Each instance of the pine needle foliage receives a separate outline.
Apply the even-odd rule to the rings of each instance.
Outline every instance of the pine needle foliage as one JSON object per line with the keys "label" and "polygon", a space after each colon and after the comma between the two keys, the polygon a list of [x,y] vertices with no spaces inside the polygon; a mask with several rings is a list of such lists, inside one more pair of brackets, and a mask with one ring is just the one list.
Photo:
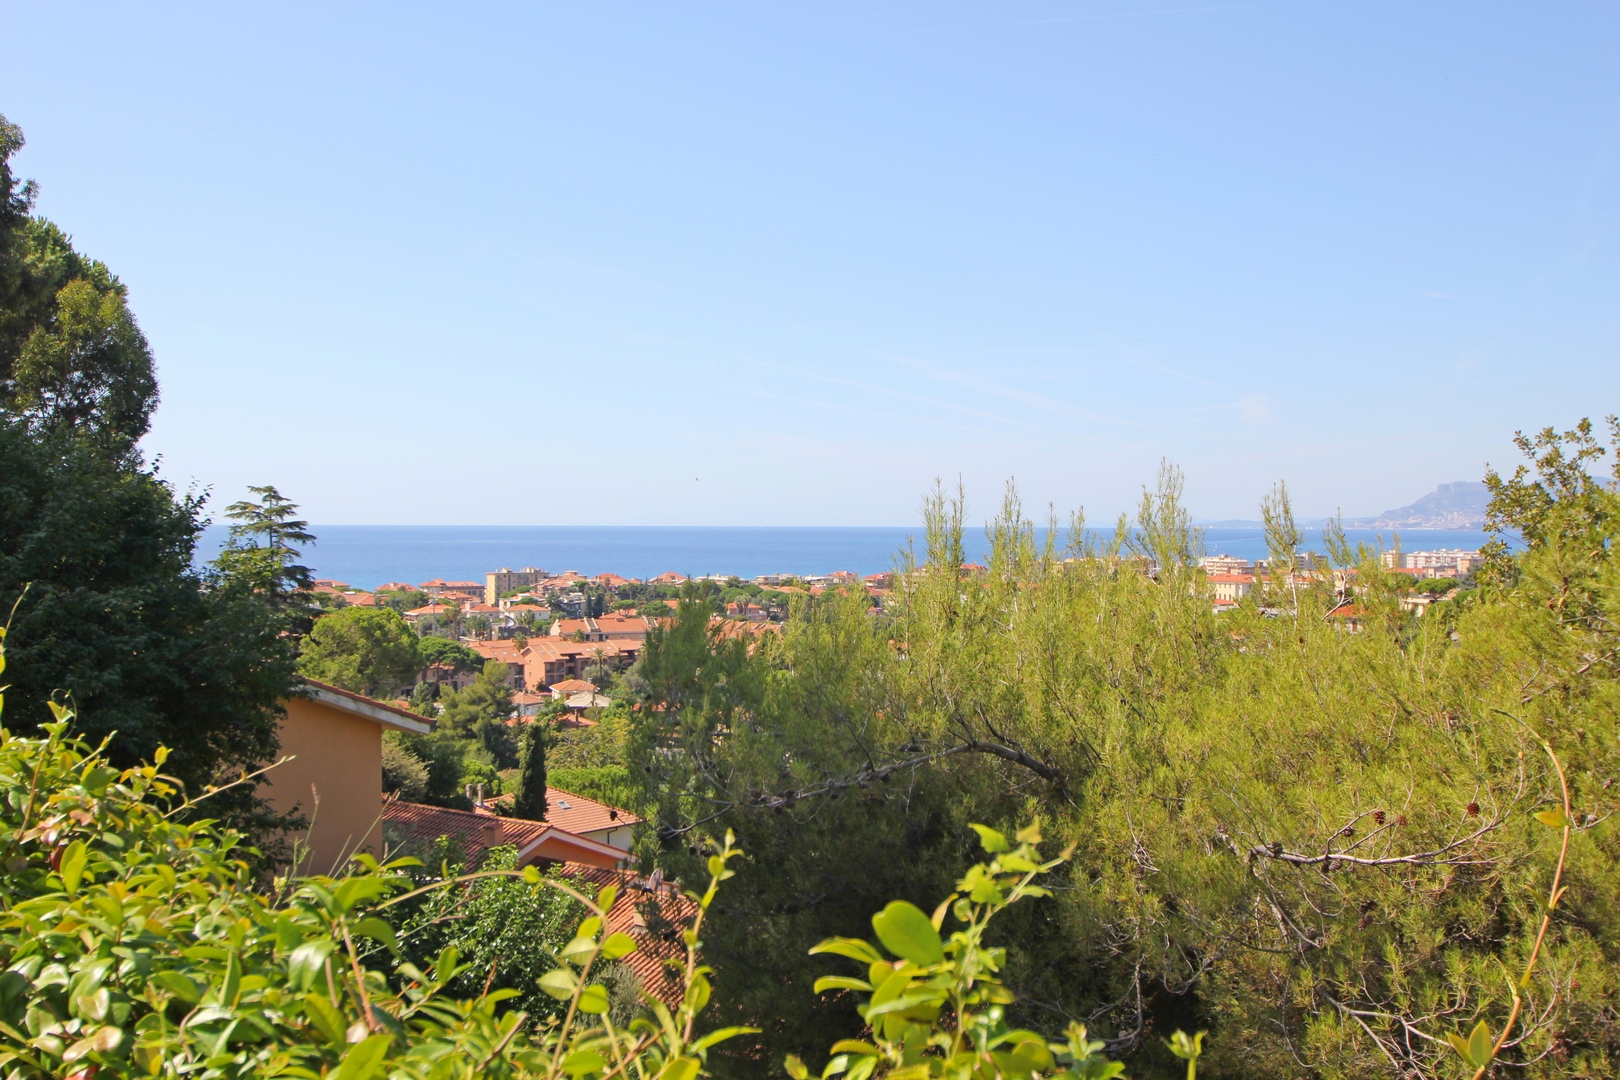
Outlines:
{"label": "pine needle foliage", "polygon": [[[1173,1029],[1207,1029],[1200,1074],[1252,1078],[1468,1075],[1448,1036],[1516,1021],[1494,1067],[1530,1077],[1608,1077],[1620,1069],[1620,924],[1610,899],[1620,891],[1620,851],[1610,817],[1620,799],[1620,510],[1614,476],[1595,471],[1609,452],[1587,426],[1524,440],[1527,468],[1496,483],[1493,522],[1530,540],[1482,587],[1416,617],[1401,608],[1403,582],[1334,531],[1308,561],[1283,487],[1264,507],[1277,562],[1298,568],[1290,583],[1218,614],[1196,558],[1200,540],[1181,507],[1180,477],[1170,468],[1108,543],[1041,544],[1013,489],[988,528],[989,568],[962,567],[963,500],[939,493],[926,504],[927,556],[897,567],[898,594],[877,614],[865,596],[831,593],[799,603],[783,631],[741,656],[718,629],[682,618],[647,644],[650,695],[639,709],[635,776],[644,780],[661,841],[645,852],[677,872],[706,831],[732,828],[748,846],[739,903],[710,947],[738,1015],[766,1015],[765,1052],[809,1055],[850,1022],[848,1001],[804,1005],[798,941],[859,934],[863,915],[887,896],[943,892],[938,867],[959,864],[974,821],[1006,829],[1038,812],[1050,837],[1078,846],[1051,903],[1009,911],[998,932],[1007,948],[1010,1023],[1055,1016],[1082,1020],[1138,1075],[1166,1075],[1182,1066],[1164,1042]],[[1537,941],[1560,846],[1538,815],[1561,801],[1554,760],[1568,771],[1572,823],[1561,899],[1517,1007],[1510,991]]]}

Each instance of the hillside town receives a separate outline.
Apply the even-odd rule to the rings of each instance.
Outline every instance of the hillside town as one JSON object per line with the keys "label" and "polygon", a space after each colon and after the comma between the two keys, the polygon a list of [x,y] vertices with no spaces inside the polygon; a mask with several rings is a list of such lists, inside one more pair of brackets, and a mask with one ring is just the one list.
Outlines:
{"label": "hillside town", "polygon": [[[667,623],[682,597],[706,597],[714,634],[748,639],[750,653],[763,636],[778,633],[796,596],[812,600],[834,590],[859,590],[877,617],[922,569],[898,574],[688,578],[672,571],[646,580],[526,568],[490,570],[482,581],[434,579],[362,590],[331,578],[314,582],[317,639],[325,616],[392,621],[431,658],[377,697],[307,676],[308,698],[289,702],[280,740],[289,758],[266,785],[272,803],[290,812],[319,807],[304,856],[310,865],[336,864],[357,850],[399,854],[451,848],[470,867],[503,850],[518,866],[540,865],[582,881],[617,884],[625,900],[608,914],[610,925],[642,942],[634,969],[642,987],[656,997],[679,988],[671,973],[678,942],[669,930],[691,916],[690,902],[658,876],[638,873],[636,849],[644,816],[622,794],[620,723],[627,714],[620,694],[649,637]],[[1326,616],[1334,627],[1353,633],[1363,629],[1356,570],[1327,567],[1305,553],[1285,567],[1217,553],[1198,559],[1203,587],[1217,615],[1253,603],[1262,615],[1280,614],[1286,591],[1331,581],[1337,600]],[[1420,618],[1431,604],[1469,587],[1483,558],[1479,550],[1384,551],[1376,561],[1406,612]],[[544,779],[548,756],[553,769],[538,816],[517,806],[527,772],[538,766]],[[435,789],[424,772],[433,762],[454,764]],[[990,573],[982,564],[964,563],[965,580]],[[529,727],[548,732],[541,743],[526,741]]]}

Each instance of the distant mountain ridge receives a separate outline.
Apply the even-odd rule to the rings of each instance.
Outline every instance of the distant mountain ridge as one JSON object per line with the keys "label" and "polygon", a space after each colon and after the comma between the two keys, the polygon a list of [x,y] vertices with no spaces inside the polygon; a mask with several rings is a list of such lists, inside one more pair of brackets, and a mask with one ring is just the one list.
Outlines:
{"label": "distant mountain ridge", "polygon": [[1409,505],[1385,511],[1375,518],[1344,522],[1348,526],[1371,528],[1445,529],[1470,530],[1483,528],[1490,496],[1489,490],[1484,483],[1477,481],[1458,481],[1443,484]]}
{"label": "distant mountain ridge", "polygon": [[[1383,512],[1377,516],[1343,520],[1344,527],[1367,529],[1383,528],[1396,529],[1483,530],[1490,491],[1481,481],[1457,481],[1438,485],[1436,489],[1408,505]],[[1245,519],[1227,519],[1216,521],[1203,521],[1199,523],[1202,527],[1243,529],[1263,527],[1261,521]],[[1300,523],[1307,528],[1321,528],[1329,524],[1331,519],[1315,519]]]}

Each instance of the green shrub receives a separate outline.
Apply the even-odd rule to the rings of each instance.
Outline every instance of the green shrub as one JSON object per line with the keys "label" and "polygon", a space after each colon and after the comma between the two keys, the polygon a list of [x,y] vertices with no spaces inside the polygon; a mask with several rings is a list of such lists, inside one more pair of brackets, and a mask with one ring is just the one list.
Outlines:
{"label": "green shrub", "polygon": [[[0,1052],[0,1068],[8,1078],[116,1076],[411,1078],[566,1076],[583,1080],[621,1075],[692,1080],[712,1046],[736,1030],[696,1036],[695,1019],[710,997],[706,970],[696,962],[702,919],[733,850],[715,855],[715,874],[687,938],[686,1000],[676,1012],[649,1001],[652,1018],[621,1029],[602,1019],[613,1002],[592,972],[636,948],[624,935],[603,935],[602,918],[615,897],[612,885],[592,897],[530,869],[489,871],[412,890],[411,859],[382,864],[360,855],[347,876],[265,882],[253,875],[239,835],[179,818],[178,788],[160,773],[165,751],[150,765],[120,770],[70,733],[71,713],[59,706],[39,739],[0,735]],[[507,1003],[512,989],[457,996],[457,979],[469,970],[453,946],[423,966],[402,957],[392,909],[450,885],[497,877],[568,894],[589,913],[539,986],[564,1004],[562,1021],[541,1026]]]}
{"label": "green shrub", "polygon": [[[420,860],[355,857],[346,876],[266,880],[255,876],[239,835],[190,818],[211,792],[188,802],[155,763],[121,770],[71,732],[72,713],[58,705],[39,738],[0,736],[0,1070],[10,1080],[65,1076],[330,1077],[336,1080],[543,1077],[553,1080],[696,1080],[715,1044],[757,1029],[733,1026],[699,1036],[695,1023],[710,1001],[709,969],[698,963],[703,922],[736,853],[730,834],[707,860],[709,880],[686,931],[682,1005],[673,1011],[649,996],[638,1011],[623,1008],[629,986],[619,961],[638,947],[632,937],[604,930],[617,886],[589,894],[567,882],[494,860],[496,868],[414,882],[425,871]],[[876,919],[880,939],[901,957],[892,977],[952,1004],[939,1037],[928,1034],[938,1016],[870,1007],[887,1053],[920,1077],[1104,1077],[1116,1075],[1079,1031],[1054,1047],[999,1026],[1001,950],[981,945],[983,925],[1001,906],[1043,892],[1033,879],[1056,863],[1035,864],[1031,831],[1012,852],[981,831],[994,860],[962,879],[968,895],[952,908],[970,923],[920,969],[904,943],[918,928],[892,905]],[[469,965],[454,943],[430,953],[432,928],[463,916],[488,948]],[[518,977],[529,986],[493,986],[501,950],[530,964]],[[585,913],[571,934],[560,918]],[[880,1063],[875,1053],[860,1075],[873,1076]],[[548,892],[569,898],[562,904],[542,902]],[[535,952],[556,960],[535,966]]]}

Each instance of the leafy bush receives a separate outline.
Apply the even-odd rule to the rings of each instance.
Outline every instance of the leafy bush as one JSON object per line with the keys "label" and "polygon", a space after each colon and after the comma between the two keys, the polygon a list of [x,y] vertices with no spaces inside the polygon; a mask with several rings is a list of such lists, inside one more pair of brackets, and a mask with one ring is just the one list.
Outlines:
{"label": "leafy bush", "polygon": [[100,751],[70,736],[71,712],[57,705],[40,738],[0,737],[0,1037],[0,1067],[9,1078],[172,1075],[200,1077],[323,1076],[341,1078],[560,1077],[582,1080],[622,1075],[692,1080],[714,1044],[738,1032],[695,1035],[696,1017],[710,998],[706,970],[696,960],[702,920],[734,851],[721,851],[687,940],[686,1002],[674,1012],[649,1001],[650,1017],[621,1030],[606,1019],[612,996],[593,973],[636,948],[630,938],[601,930],[615,888],[588,895],[530,869],[482,871],[454,883],[500,878],[567,894],[588,913],[540,986],[563,1005],[561,1022],[538,1026],[521,1010],[505,1007],[516,991],[504,989],[458,996],[454,988],[470,968],[450,946],[422,965],[405,956],[393,920],[400,906],[445,889],[441,882],[413,889],[411,859],[382,864],[360,855],[348,877],[278,881],[270,890],[253,874],[239,835],[180,818],[179,789],[159,772],[165,751],[151,765],[119,770]]}
{"label": "leafy bush", "polygon": [[[676,877],[700,865],[688,839],[698,829],[733,829],[748,842],[736,892],[743,897],[709,936],[707,956],[726,987],[725,1020],[765,1017],[762,1051],[773,1057],[827,1045],[853,1022],[849,997],[809,998],[802,942],[862,934],[865,915],[891,897],[945,894],[970,821],[1004,827],[1039,813],[1049,829],[1081,844],[1050,903],[1015,906],[999,923],[1013,1026],[1036,1026],[1049,1014],[1080,1017],[1142,1071],[1175,1069],[1161,1036],[1177,1028],[1215,1031],[1200,1071],[1217,1076],[1351,1078],[1449,1069],[1449,1034],[1505,1030],[1515,1004],[1500,969],[1521,973],[1538,937],[1558,849],[1534,817],[1561,796],[1538,732],[1567,768],[1574,825],[1565,880],[1572,888],[1550,921],[1502,1062],[1533,1078],[1615,1076],[1620,1054],[1620,927],[1608,898],[1620,890],[1620,786],[1620,501],[1613,482],[1569,466],[1602,454],[1585,428],[1538,438],[1531,467],[1502,482],[1496,520],[1527,540],[1479,590],[1414,619],[1373,557],[1338,546],[1317,577],[1290,584],[1259,606],[1216,614],[1188,557],[1197,534],[1181,528],[1174,483],[1151,494],[1137,524],[1155,567],[1120,541],[1060,551],[1043,544],[1012,493],[992,524],[989,572],[962,573],[962,503],[941,497],[928,506],[928,561],[897,576],[897,602],[880,613],[831,594],[800,602],[781,632],[750,648],[713,631],[703,610],[680,614],[646,641],[630,773],[647,791],[642,854]],[[1333,613],[1349,576],[1364,632],[1348,634]],[[726,1057],[723,1067],[746,1076],[751,1063]]]}
{"label": "leafy bush", "polygon": [[385,734],[382,745],[383,793],[396,795],[404,801],[421,802],[427,794],[429,771],[427,764],[400,744],[399,740],[390,738]]}
{"label": "leafy bush", "polygon": [[[448,849],[438,877],[412,857],[383,863],[357,855],[347,876],[267,881],[253,874],[239,835],[180,815],[196,808],[160,770],[166,751],[150,765],[120,770],[70,732],[73,714],[58,705],[39,738],[0,737],[0,1067],[8,1080],[183,1075],[201,1078],[292,1077],[343,1080],[540,1077],[550,1080],[696,1080],[714,1046],[755,1029],[734,1026],[699,1036],[695,1023],[710,1001],[709,969],[698,962],[705,917],[736,853],[730,834],[707,860],[709,882],[686,929],[682,1002],[674,1011],[650,996],[629,1008],[633,982],[618,962],[638,948],[632,937],[603,928],[618,887],[590,893],[532,868],[514,869],[509,848],[473,874],[451,874]],[[953,910],[970,925],[944,946],[918,911],[893,904],[875,919],[881,941],[902,960],[871,965],[926,1001],[896,996],[885,981],[868,1010],[883,1046],[851,1072],[871,1077],[884,1053],[904,1063],[914,1076],[1099,1078],[1117,1075],[1077,1030],[1055,1047],[1001,1024],[998,970],[1004,953],[981,942],[989,916],[1019,898],[1043,893],[1033,879],[1057,864],[1034,862],[1034,831],[1022,832],[1017,850],[982,829],[993,862],[969,871]],[[947,1039],[927,1033],[948,1002]],[[848,1049],[827,1070],[828,1077],[848,1067]]]}
{"label": "leafy bush", "polygon": [[611,806],[624,808],[636,813],[641,800],[640,789],[633,782],[626,767],[622,765],[606,765],[591,767],[548,768],[548,781],[550,785]]}
{"label": "leafy bush", "polygon": [[[894,1080],[913,1080],[1050,1077],[1054,1080],[1109,1080],[1122,1074],[1125,1067],[1102,1056],[1103,1043],[1089,1039],[1084,1024],[1071,1023],[1064,1041],[1051,1041],[1037,1032],[1008,1025],[1005,1009],[1015,998],[997,978],[1005,964],[1007,948],[987,945],[985,937],[991,918],[1022,898],[1051,895],[1034,881],[1066,861],[1073,849],[1053,861],[1038,861],[1039,825],[1019,830],[1015,848],[1002,833],[984,826],[974,826],[991,861],[974,866],[930,917],[906,901],[893,901],[871,919],[877,938],[893,960],[868,941],[841,937],[827,939],[809,951],[843,956],[863,966],[865,978],[829,976],[816,980],[815,991],[853,991],[866,995],[858,1011],[871,1033],[871,1041],[846,1039],[836,1043],[822,1078],[843,1073],[847,1080],[865,1080],[878,1074]],[[791,1055],[786,1066],[794,1080],[808,1080],[808,1068]],[[940,933],[948,915],[963,925],[946,939]]]}

